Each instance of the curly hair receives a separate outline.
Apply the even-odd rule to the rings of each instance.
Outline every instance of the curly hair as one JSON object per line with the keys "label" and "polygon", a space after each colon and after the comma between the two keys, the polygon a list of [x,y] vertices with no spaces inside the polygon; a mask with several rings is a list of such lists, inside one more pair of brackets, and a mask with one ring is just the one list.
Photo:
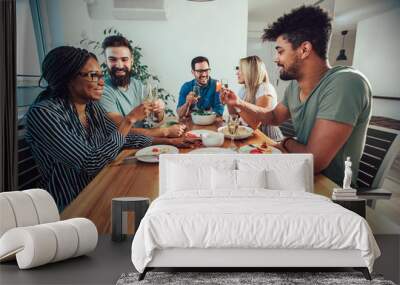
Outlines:
{"label": "curly hair", "polygon": [[283,36],[288,41],[292,44],[293,48],[298,48],[303,42],[308,41],[312,44],[313,48],[320,58],[325,59],[327,58],[327,50],[332,27],[331,23],[331,19],[328,14],[319,7],[315,6],[301,6],[301,7],[294,9],[288,14],[286,14],[279,18],[265,29],[262,38],[263,41],[275,41],[279,36]]}

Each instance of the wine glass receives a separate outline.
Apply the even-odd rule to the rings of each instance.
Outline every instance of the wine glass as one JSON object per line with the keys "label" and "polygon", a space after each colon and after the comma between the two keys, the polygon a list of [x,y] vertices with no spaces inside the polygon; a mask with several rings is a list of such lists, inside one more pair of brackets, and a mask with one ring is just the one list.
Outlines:
{"label": "wine glass", "polygon": [[230,135],[231,140],[230,147],[232,150],[236,150],[237,148],[234,142],[234,137],[236,136],[239,126],[239,119],[240,117],[236,114],[230,114],[228,120],[227,126],[228,132]]}
{"label": "wine glass", "polygon": [[[152,85],[152,84],[149,83],[144,86],[144,101],[148,103],[152,106],[157,99],[157,86]],[[150,112],[150,113],[146,119],[147,122],[150,126],[154,124],[155,118],[154,112]]]}
{"label": "wine glass", "polygon": [[[194,94],[194,98],[200,99],[200,86],[196,84],[194,85],[192,90]],[[195,111],[196,110],[198,109],[197,102],[194,107]]]}
{"label": "wine glass", "polygon": [[228,84],[228,80],[226,79],[220,79],[221,84],[221,88],[228,89],[229,85]]}

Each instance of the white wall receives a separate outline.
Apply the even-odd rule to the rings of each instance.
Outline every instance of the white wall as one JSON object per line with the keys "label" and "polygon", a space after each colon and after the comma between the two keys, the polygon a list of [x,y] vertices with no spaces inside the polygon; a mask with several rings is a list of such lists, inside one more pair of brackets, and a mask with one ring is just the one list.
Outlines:
{"label": "white wall", "polygon": [[186,1],[166,0],[165,5],[167,21],[143,21],[111,20],[93,20],[89,18],[85,2],[81,0],[73,0],[71,1],[62,1],[62,12],[64,27],[63,32],[65,42],[74,45],[78,45],[84,34],[95,40],[100,40],[104,39],[103,30],[109,27],[115,27],[138,46],[142,47],[143,62],[149,66],[151,72],[159,76],[162,86],[176,97],[181,86],[184,82],[192,79],[190,64],[191,59],[199,54],[209,58],[213,77],[217,79],[222,78],[227,78],[232,88],[237,88],[234,68],[240,58],[246,56],[247,26],[247,0],[220,0],[207,3],[198,3]]}
{"label": "white wall", "polygon": [[[400,47],[400,38],[399,34],[400,22],[400,9],[396,9],[364,20],[358,23],[355,48],[354,55],[353,66],[357,68],[367,76],[372,85],[373,95],[382,96],[395,97],[400,98],[399,78],[400,59],[399,55]],[[400,119],[400,101],[373,99],[373,115],[391,117],[391,118]]]}
{"label": "white wall", "polygon": [[344,47],[346,56],[347,56],[347,60],[343,61],[337,61],[336,59],[342,47],[343,35],[342,37],[341,32],[337,32],[332,34],[328,54],[329,61],[332,66],[342,65],[345,66],[352,66],[353,62],[355,43],[356,34],[356,30],[348,30],[348,34],[345,37]]}
{"label": "white wall", "polygon": [[263,29],[268,25],[263,22],[249,22],[249,31],[247,43],[247,56],[256,55],[262,59],[266,66],[270,81],[273,84],[277,91],[279,101],[283,98],[284,92],[290,81],[284,81],[279,78],[279,72],[276,63],[274,62],[276,55],[275,46],[275,42],[262,42],[261,37],[263,33]]}

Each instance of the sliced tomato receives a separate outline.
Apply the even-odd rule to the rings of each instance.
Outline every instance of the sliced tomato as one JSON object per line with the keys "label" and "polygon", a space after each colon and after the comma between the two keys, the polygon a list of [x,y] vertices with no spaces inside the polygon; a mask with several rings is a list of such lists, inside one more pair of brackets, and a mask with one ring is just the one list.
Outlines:
{"label": "sliced tomato", "polygon": [[263,152],[261,150],[257,149],[252,149],[251,151],[250,149],[250,154],[262,154]]}
{"label": "sliced tomato", "polygon": [[196,134],[189,132],[187,132],[186,135],[187,138],[199,139],[201,137],[197,135]]}
{"label": "sliced tomato", "polygon": [[153,149],[152,147],[152,152],[156,153],[161,151],[160,150],[160,149],[156,147],[154,147]]}

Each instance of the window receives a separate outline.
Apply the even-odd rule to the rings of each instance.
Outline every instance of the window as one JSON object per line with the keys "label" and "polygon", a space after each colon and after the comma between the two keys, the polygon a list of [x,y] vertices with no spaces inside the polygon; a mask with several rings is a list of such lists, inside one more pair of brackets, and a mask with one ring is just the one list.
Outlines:
{"label": "window", "polygon": [[[32,13],[37,7],[37,1],[21,0],[16,0],[17,28],[17,90],[18,121],[22,118],[28,109],[42,89],[38,87],[38,83],[40,76],[40,53],[39,53],[37,37],[35,31],[40,26],[36,21],[36,26]],[[32,10],[31,4],[35,6]]]}

